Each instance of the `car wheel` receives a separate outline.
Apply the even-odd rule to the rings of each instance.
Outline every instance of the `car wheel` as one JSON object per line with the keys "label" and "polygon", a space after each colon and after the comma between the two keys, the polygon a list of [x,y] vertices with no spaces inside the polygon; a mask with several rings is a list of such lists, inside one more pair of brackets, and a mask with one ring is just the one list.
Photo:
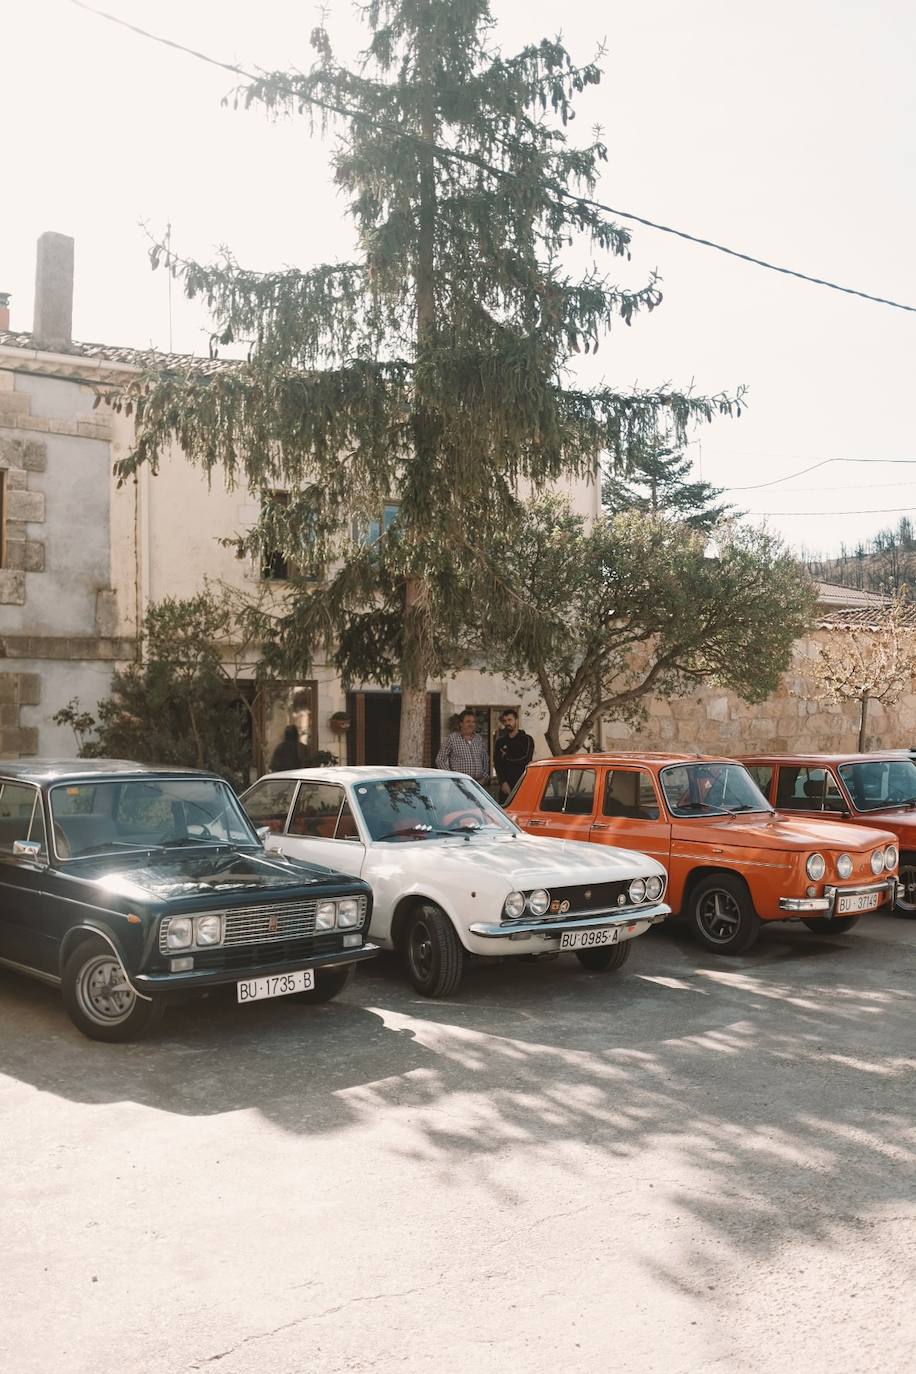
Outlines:
{"label": "car wheel", "polygon": [[439,907],[429,903],[419,908],[410,919],[404,935],[403,950],[409,976],[414,987],[421,995],[432,998],[448,996],[458,987],[463,969],[463,951],[450,920]]}
{"label": "car wheel", "polygon": [[691,895],[687,915],[689,924],[696,937],[706,948],[721,954],[740,955],[749,950],[757,939],[762,923],[755,910],[746,883],[737,874],[712,874],[698,883]]}
{"label": "car wheel", "polygon": [[807,918],[803,920],[803,924],[811,931],[818,934],[843,934],[853,928],[858,922],[860,918],[856,915],[833,919],[822,917]]}
{"label": "car wheel", "polygon": [[309,1004],[320,1004],[331,1000],[341,993],[353,979],[356,965],[351,964],[341,967],[334,967],[316,971],[315,988],[293,995],[296,1001]]}
{"label": "car wheel", "polygon": [[625,940],[614,945],[602,947],[579,950],[575,952],[575,956],[584,969],[590,972],[616,971],[622,967],[629,957],[632,940]]}
{"label": "car wheel", "polygon": [[126,1042],[140,1038],[151,1030],[160,1019],[164,1008],[160,999],[150,1001],[140,998],[126,980],[121,964],[111,947],[100,938],[93,937],[81,942],[68,957],[62,971],[62,997],[68,1013],[75,1026],[88,1038],[111,1043]]}
{"label": "car wheel", "polygon": [[903,894],[897,897],[894,907],[895,914],[909,918],[916,917],[916,854],[911,853],[901,853],[899,867],[898,879],[903,889]]}

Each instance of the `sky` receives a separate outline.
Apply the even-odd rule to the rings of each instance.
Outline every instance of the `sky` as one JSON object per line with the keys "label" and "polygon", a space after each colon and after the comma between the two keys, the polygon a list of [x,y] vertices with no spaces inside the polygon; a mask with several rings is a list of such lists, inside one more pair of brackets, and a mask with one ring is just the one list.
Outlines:
{"label": "sky", "polygon": [[[580,0],[492,0],[497,41],[507,53],[558,30],[575,57],[588,61],[603,43],[605,80],[581,98],[568,137],[585,144],[598,124],[611,153],[596,195],[608,204],[786,266],[916,306],[916,82],[916,7],[907,0],[771,0],[765,7],[742,0],[641,0],[636,6]],[[160,236],[169,222],[176,252],[208,261],[223,244],[246,266],[263,269],[343,259],[352,251],[352,231],[328,166],[332,140],[311,136],[304,120],[270,123],[260,111],[238,112],[221,104],[236,82],[230,74],[138,37],[63,0],[0,0],[5,123],[0,251],[0,290],[10,291],[12,328],[31,328],[35,240],[48,229],[76,239],[75,337],[80,340],[207,353],[205,317],[173,288],[170,319],[168,278],[149,269],[147,231]],[[911,396],[916,355],[916,316],[771,273],[635,224],[631,262],[603,264],[628,287],[659,271],[664,299],[661,308],[613,331],[581,377],[623,388],[667,383],[708,393],[748,388],[745,415],[696,430],[689,451],[701,476],[726,488],[733,503],[801,549],[829,554],[916,510],[916,447]],[[319,6],[280,0],[87,0],[99,8],[223,60],[249,67],[307,67]],[[327,26],[342,58],[357,55],[365,32],[351,0],[323,0]],[[840,459],[805,475],[779,481],[826,459]]]}

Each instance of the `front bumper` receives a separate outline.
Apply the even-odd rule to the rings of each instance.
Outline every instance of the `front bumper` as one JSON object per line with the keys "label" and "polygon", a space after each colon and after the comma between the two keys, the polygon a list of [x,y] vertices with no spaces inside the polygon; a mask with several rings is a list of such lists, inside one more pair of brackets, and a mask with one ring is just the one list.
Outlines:
{"label": "front bumper", "polygon": [[560,935],[565,932],[629,925],[636,923],[648,925],[658,924],[671,914],[671,907],[664,903],[658,903],[649,906],[605,913],[590,913],[560,920],[532,919],[491,923],[477,922],[469,927],[469,934],[486,939],[519,939],[533,935],[552,940],[559,944]]}
{"label": "front bumper", "polygon": [[380,951],[377,945],[368,942],[357,948],[340,950],[325,954],[284,959],[251,967],[244,966],[230,969],[203,969],[177,973],[166,971],[131,975],[130,980],[137,992],[146,997],[160,996],[175,992],[203,991],[213,987],[290,972],[294,970],[337,966],[364,961],[373,957]]}
{"label": "front bumper", "polygon": [[[814,913],[830,917],[837,916],[836,906],[838,897],[865,895],[877,892],[879,896],[878,906],[870,910],[877,910],[887,902],[896,900],[899,883],[895,877],[879,883],[840,888],[830,885],[826,885],[823,897],[809,897],[801,898],[783,897],[779,899],[779,910],[792,914],[803,914]],[[841,916],[856,914],[843,912]]]}

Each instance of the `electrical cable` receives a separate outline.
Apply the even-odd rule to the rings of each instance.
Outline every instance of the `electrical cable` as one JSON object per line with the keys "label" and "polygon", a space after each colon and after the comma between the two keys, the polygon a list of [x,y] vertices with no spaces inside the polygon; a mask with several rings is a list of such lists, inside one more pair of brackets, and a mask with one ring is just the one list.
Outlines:
{"label": "electrical cable", "polygon": [[722,490],[731,492],[757,490],[774,486],[835,463],[870,464],[891,464],[916,465],[916,459],[873,459],[836,457],[822,460],[812,465],[785,476],[762,483],[739,486],[723,487]]}
{"label": "electrical cable", "polygon": [[[568,202],[621,218],[715,251],[773,272],[905,312],[916,313],[916,306],[904,303],[783,266],[674,227],[587,197],[580,196],[548,181],[541,182],[554,195]],[[360,111],[354,111],[328,101],[296,91],[294,96],[301,101],[344,117],[358,119],[407,142],[420,143],[439,160],[463,162],[481,168],[502,179],[521,180],[519,174],[498,167],[470,154],[429,143],[385,121],[374,119]],[[119,17],[85,3],[85,0],[68,0],[74,6],[145,38],[252,81],[263,79],[237,65],[224,62],[188,46],[154,33]]]}

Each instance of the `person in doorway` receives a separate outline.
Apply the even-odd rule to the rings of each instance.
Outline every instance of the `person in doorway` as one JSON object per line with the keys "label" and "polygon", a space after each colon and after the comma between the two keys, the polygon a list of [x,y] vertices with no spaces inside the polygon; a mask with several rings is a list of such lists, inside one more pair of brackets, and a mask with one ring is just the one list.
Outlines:
{"label": "person in doorway", "polygon": [[460,714],[458,730],[449,733],[438,752],[435,763],[438,768],[468,775],[485,787],[490,776],[489,760],[485,743],[477,732],[476,714],[473,710],[467,708]]}
{"label": "person in doorway", "polygon": [[298,729],[295,725],[291,724],[285,728],[283,740],[277,745],[272,754],[270,762],[270,772],[290,771],[301,766],[301,748]]}
{"label": "person in doorway", "polygon": [[520,780],[534,754],[534,739],[519,727],[518,713],[512,707],[503,712],[500,718],[500,729],[494,740],[494,763],[498,784],[498,800],[504,803]]}

